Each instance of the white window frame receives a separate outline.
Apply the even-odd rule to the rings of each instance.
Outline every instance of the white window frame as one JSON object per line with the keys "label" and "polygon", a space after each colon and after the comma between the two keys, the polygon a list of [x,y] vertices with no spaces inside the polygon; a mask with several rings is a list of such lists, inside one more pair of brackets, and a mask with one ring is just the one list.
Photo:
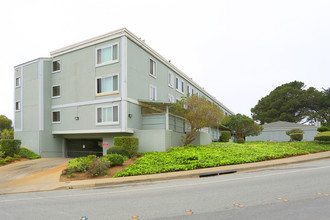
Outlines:
{"label": "white window frame", "polygon": [[17,112],[21,111],[21,101],[16,101],[15,104],[15,111]]}
{"label": "white window frame", "polygon": [[[56,73],[61,71],[62,68],[60,67],[62,67],[61,62],[61,60],[59,59],[55,59],[57,60],[53,60],[52,63],[51,69],[52,69],[52,73]],[[54,68],[53,69],[54,65],[54,62],[59,62],[60,66],[59,70],[54,70],[56,71],[53,70]]]}
{"label": "white window frame", "polygon": [[[55,111],[52,111],[51,114],[51,119],[53,124],[57,124],[61,123],[61,111],[59,110]],[[59,121],[54,121],[54,119],[53,114],[56,112],[60,113],[59,114]]]}
{"label": "white window frame", "polygon": [[168,102],[170,103],[174,103],[175,101],[174,96],[170,94],[168,94]]}
{"label": "white window frame", "polygon": [[[16,77],[15,80],[15,88],[17,88],[21,87],[21,77]],[[18,82],[18,83],[17,84],[17,82]]]}
{"label": "white window frame", "polygon": [[[168,86],[172,88],[174,88],[174,80],[175,82],[174,78],[175,80],[174,75],[173,73],[169,71],[168,74]],[[171,75],[171,79],[170,77]]]}
{"label": "white window frame", "polygon": [[[152,101],[156,101],[157,99],[157,87],[151,84],[149,86],[149,99]],[[155,89],[155,97],[153,97],[152,89]]]}
{"label": "white window frame", "polygon": [[[120,117],[119,119],[120,113],[119,104],[113,104],[111,105],[106,105],[100,106],[96,106],[96,107],[95,111],[96,110],[95,114],[96,118],[95,117],[96,121],[96,124],[97,126],[102,125],[100,126],[105,125],[118,125],[119,123]],[[112,108],[112,112],[113,114],[113,107],[117,107],[118,111],[118,117],[117,115],[118,121],[114,122],[115,121],[109,122],[98,122],[98,110],[99,108],[103,109],[106,108],[110,108],[110,107]],[[113,115],[112,114],[112,119],[113,119]]]}
{"label": "white window frame", "polygon": [[[155,78],[157,78],[157,64],[155,60],[151,58],[149,58],[149,75]],[[152,61],[154,65],[153,66],[153,70],[154,74],[151,73],[150,65],[150,61]]]}
{"label": "white window frame", "polygon": [[[51,98],[57,98],[61,97],[61,85],[53,85],[51,88]],[[60,95],[58,96],[54,96],[53,92],[53,88],[55,87],[59,87],[60,93],[59,91]]]}
{"label": "white window frame", "polygon": [[182,94],[184,94],[184,81],[180,78],[178,77],[176,77],[176,81],[178,80],[178,85],[181,80],[182,85],[182,89],[183,91],[181,91],[179,90],[176,82],[175,83],[176,85],[175,84],[176,88],[176,92],[177,91]]}
{"label": "white window frame", "polygon": [[[98,67],[107,65],[119,62],[119,42],[117,42],[115,43],[109,44],[99,47],[95,49],[95,66]],[[113,46],[116,45],[117,45],[117,59],[108,61],[106,62],[102,62],[98,64],[98,52],[96,51],[101,50],[102,50],[106,48],[110,47],[112,52],[112,57],[113,55]]]}
{"label": "white window frame", "polygon": [[[112,73],[114,74],[109,74],[97,77],[96,76],[95,83],[95,95],[98,96],[106,95],[117,94],[119,93],[119,88],[120,84],[119,73]],[[118,81],[117,86],[118,86],[117,90],[110,92],[104,92],[98,93],[98,85],[97,83],[98,79],[106,78],[110,77],[114,78],[112,77],[117,76]]]}
{"label": "white window frame", "polygon": [[[187,96],[189,94],[191,97],[194,93],[194,90],[192,86],[191,85],[187,85]],[[191,93],[190,95],[190,91],[191,89]]]}

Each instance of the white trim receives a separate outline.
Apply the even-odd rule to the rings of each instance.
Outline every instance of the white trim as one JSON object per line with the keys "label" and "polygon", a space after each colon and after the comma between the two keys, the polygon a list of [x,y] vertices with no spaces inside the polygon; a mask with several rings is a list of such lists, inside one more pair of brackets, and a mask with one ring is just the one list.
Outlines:
{"label": "white trim", "polygon": [[176,91],[182,94],[184,94],[185,89],[184,88],[184,82],[180,77],[176,77],[177,80],[178,78],[178,85],[179,83],[179,79],[181,81],[182,85],[182,90],[184,91],[180,91],[177,87],[176,79],[175,81],[175,85]]}
{"label": "white trim", "polygon": [[44,93],[44,86],[43,73],[43,69],[44,65],[43,64],[43,60],[39,60],[38,67],[38,99],[39,103],[38,104],[39,112],[38,117],[39,115],[39,129],[40,131],[44,130]]}
{"label": "white trim", "polygon": [[122,99],[121,106],[121,126],[122,130],[126,130],[128,126],[127,123],[127,77],[127,38],[126,36],[122,36],[121,39],[121,54],[120,52],[121,58],[121,89],[120,87],[121,94],[121,101]]}
{"label": "white trim", "polygon": [[[157,65],[156,61],[152,58],[150,56],[149,61],[149,75],[155,78],[157,78]],[[153,69],[154,73],[155,74],[151,74],[150,64],[150,60],[153,62],[154,66],[154,71]]]}
{"label": "white trim", "polygon": [[79,134],[96,133],[134,133],[134,130],[129,128],[124,130],[122,129],[103,129],[85,130],[78,130],[60,131],[52,131],[52,134]]}
{"label": "white trim", "polygon": [[[62,119],[61,115],[61,111],[59,110],[55,110],[57,111],[51,111],[51,120],[52,124],[60,124],[61,122],[61,117]],[[59,112],[59,116],[60,120],[58,121],[53,121],[53,113],[55,112]]]}
{"label": "white trim", "polygon": [[[56,73],[60,72],[62,68],[61,59],[54,59],[53,61],[52,59],[51,65],[51,69],[52,73]],[[60,66],[60,69],[55,71],[53,71],[53,63],[55,62],[59,62]]]}
{"label": "white trim", "polygon": [[[120,48],[119,46],[119,42],[114,42],[116,43],[109,44],[99,47],[95,48],[95,67],[99,67],[115,63],[119,62],[119,52]],[[112,60],[105,62],[103,62],[99,64],[97,62],[97,51],[100,50],[104,50],[102,49],[110,47],[111,49],[111,53],[113,57],[113,46],[116,45],[117,45],[117,58],[116,60]]]}
{"label": "white trim", "polygon": [[[52,85],[51,88],[51,98],[55,99],[56,98],[60,98],[62,93],[61,90],[61,85],[59,84],[57,85]],[[53,93],[53,88],[56,87],[60,87],[60,93],[59,91],[60,95],[58,96],[54,96]]]}
{"label": "white trim", "polygon": [[[120,111],[119,104],[112,104],[114,105],[110,105],[96,106],[95,110],[96,109],[95,113],[96,119],[96,126],[111,125],[118,125],[120,122],[119,118],[120,114]],[[104,108],[109,108],[111,107],[112,109],[112,122],[98,122],[98,116],[97,118],[98,114],[97,116],[98,111],[97,111],[100,107],[102,110],[102,112]],[[114,115],[113,111],[113,107],[117,107],[118,109],[118,117],[117,115],[118,120],[119,121],[115,122],[113,120],[113,115]]]}
{"label": "white trim", "polygon": [[[106,95],[108,93],[118,94],[120,90],[119,85],[120,80],[119,77],[120,74],[118,73],[111,73],[113,74],[108,74],[100,76],[97,76],[95,79],[95,93],[96,97],[98,95]],[[118,86],[117,90],[114,90],[110,92],[105,92],[99,93],[98,94],[97,89],[98,91],[97,84],[98,86],[97,81],[99,79],[105,78],[112,77],[113,80],[113,76],[117,76],[117,86]]]}
{"label": "white trim", "polygon": [[[152,101],[157,101],[157,87],[151,84],[149,84],[149,99]],[[155,89],[155,97],[153,97],[153,93],[152,89]]]}
{"label": "white trim", "polygon": [[112,102],[121,101],[121,97],[116,97],[118,98],[114,98],[104,99],[94,100],[83,102],[71,103],[67,104],[57,105],[50,107],[53,109],[63,108],[74,107],[90,105],[97,104],[107,103]]}
{"label": "white trim", "polygon": [[[175,103],[175,99],[173,95],[172,94],[168,94],[168,102],[173,103]],[[171,96],[172,100],[172,102],[169,100]]]}

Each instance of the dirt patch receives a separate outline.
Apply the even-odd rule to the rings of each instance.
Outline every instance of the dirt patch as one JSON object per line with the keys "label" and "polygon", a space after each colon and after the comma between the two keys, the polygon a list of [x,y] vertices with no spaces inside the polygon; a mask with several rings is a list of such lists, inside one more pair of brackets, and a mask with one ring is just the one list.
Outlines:
{"label": "dirt patch", "polygon": [[0,167],[15,163],[26,161],[31,159],[23,158],[19,158],[21,159],[15,159],[10,162],[9,162],[5,164],[0,164]]}
{"label": "dirt patch", "polygon": [[108,171],[108,175],[105,176],[91,177],[86,173],[80,172],[75,172],[73,173],[75,177],[68,177],[68,175],[61,175],[60,178],[60,182],[67,182],[79,180],[96,179],[111,178],[118,172],[135,163],[135,161],[139,158],[131,158],[123,163],[123,165],[119,166],[114,166],[109,168]]}

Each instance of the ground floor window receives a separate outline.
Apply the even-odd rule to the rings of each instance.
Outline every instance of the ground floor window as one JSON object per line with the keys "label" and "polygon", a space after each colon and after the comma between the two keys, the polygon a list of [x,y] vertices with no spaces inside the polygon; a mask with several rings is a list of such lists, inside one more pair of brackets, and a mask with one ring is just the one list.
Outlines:
{"label": "ground floor window", "polygon": [[119,122],[119,118],[118,105],[113,105],[115,106],[107,106],[97,107],[97,124],[102,125],[118,124]]}

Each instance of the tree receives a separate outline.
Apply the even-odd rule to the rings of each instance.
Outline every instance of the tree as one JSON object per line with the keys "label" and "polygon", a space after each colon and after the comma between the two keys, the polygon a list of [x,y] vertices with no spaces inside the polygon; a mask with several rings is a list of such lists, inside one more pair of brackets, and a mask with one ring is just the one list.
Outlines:
{"label": "tree", "polygon": [[245,139],[245,137],[250,136],[255,136],[260,134],[263,129],[263,127],[255,122],[250,118],[247,116],[239,114],[235,114],[237,115],[232,115],[223,120],[223,125],[235,132],[235,136],[237,139],[241,138]]}
{"label": "tree", "polygon": [[221,122],[224,116],[223,113],[217,105],[209,101],[204,97],[199,97],[194,95],[184,98],[175,104],[176,115],[177,114],[185,118],[187,123],[190,125],[190,132],[186,135],[184,144],[185,146],[191,143],[197,138],[198,132],[201,128],[208,127],[218,126]]}
{"label": "tree", "polygon": [[261,124],[279,121],[295,122],[294,123],[305,121],[303,123],[309,122],[314,123],[320,120],[324,125],[329,119],[329,91],[325,90],[323,93],[317,90],[313,87],[311,87],[306,90],[303,82],[294,81],[275,88],[270,94],[262,98],[255,107],[251,109],[253,119],[261,122]]}
{"label": "tree", "polygon": [[4,129],[11,130],[12,128],[12,121],[9,119],[4,115],[0,115],[0,132],[4,130]]}
{"label": "tree", "polygon": [[14,131],[13,129],[9,130],[7,129],[3,129],[5,130],[2,130],[0,137],[0,139],[13,139],[14,137]]}

